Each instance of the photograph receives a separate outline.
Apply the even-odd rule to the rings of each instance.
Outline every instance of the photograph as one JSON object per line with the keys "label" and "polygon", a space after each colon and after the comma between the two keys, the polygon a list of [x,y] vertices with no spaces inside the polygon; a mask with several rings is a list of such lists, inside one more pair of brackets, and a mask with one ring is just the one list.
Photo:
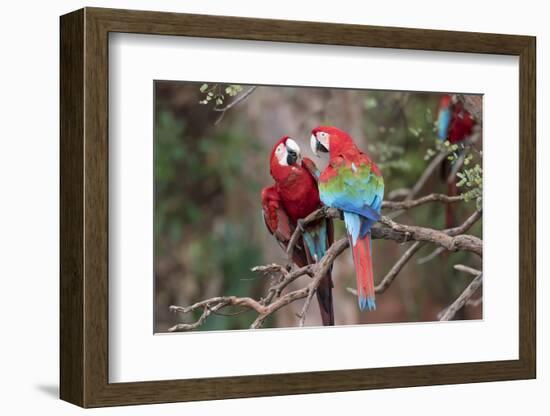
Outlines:
{"label": "photograph", "polygon": [[374,324],[390,324],[483,319],[482,274],[482,213],[483,180],[482,95],[440,92],[375,90],[154,80],[154,333],[292,328]]}

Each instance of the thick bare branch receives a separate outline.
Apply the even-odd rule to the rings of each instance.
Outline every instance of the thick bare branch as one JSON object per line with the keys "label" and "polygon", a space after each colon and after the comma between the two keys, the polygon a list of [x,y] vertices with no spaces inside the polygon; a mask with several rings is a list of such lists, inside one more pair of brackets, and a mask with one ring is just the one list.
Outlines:
{"label": "thick bare branch", "polygon": [[411,226],[398,223],[384,216],[378,221],[387,227],[374,227],[372,230],[373,237],[380,238],[390,239],[398,241],[423,241],[430,242],[443,247],[450,251],[456,251],[460,250],[473,252],[482,257],[482,240],[477,237],[469,235],[455,235],[449,231],[453,230],[440,231],[429,228],[417,226]]}
{"label": "thick bare branch", "polygon": [[[338,219],[342,218],[342,214],[338,209],[323,207],[313,212],[301,221],[295,229],[287,246],[286,252],[289,259],[292,259],[292,254],[296,245],[304,230],[309,225],[324,217]],[[383,201],[382,208],[388,208],[394,210],[401,210],[410,209],[431,202],[453,203],[464,200],[462,196],[449,196],[442,194],[433,193],[417,199],[416,200],[408,199],[399,202],[393,201]],[[373,234],[374,239],[378,237]]]}
{"label": "thick bare branch", "polygon": [[[202,314],[196,322],[189,324],[179,324],[172,327],[169,331],[186,331],[195,329],[202,325],[209,315],[225,307],[238,306],[255,311],[258,315],[250,327],[255,328],[261,327],[267,318],[276,311],[297,300],[306,298],[300,317],[300,325],[304,325],[306,312],[322,278],[324,277],[336,258],[349,246],[348,238],[342,238],[334,243],[327,251],[325,255],[318,263],[291,270],[286,267],[276,264],[254,267],[252,271],[264,274],[280,276],[269,288],[266,297],[258,300],[247,297],[242,298],[233,296],[210,298],[187,307],[171,306],[172,311],[185,314],[197,310],[203,310]],[[376,293],[383,293],[392,282],[410,258],[426,243],[432,243],[453,251],[460,250],[471,251],[481,256],[481,240],[476,237],[464,234],[481,216],[481,212],[477,211],[458,227],[441,231],[428,228],[401,224],[386,217],[381,217],[380,222],[371,230],[372,238],[395,240],[399,242],[416,241],[395,264],[376,288]],[[304,227],[312,222],[324,217],[341,218],[340,210],[323,208],[311,213],[302,223]],[[304,275],[311,276],[310,282],[304,287],[282,295],[285,288],[292,282]],[[432,201],[437,201],[439,197],[428,197],[418,203],[411,201],[414,206]],[[293,236],[294,241],[301,235],[299,226]]]}

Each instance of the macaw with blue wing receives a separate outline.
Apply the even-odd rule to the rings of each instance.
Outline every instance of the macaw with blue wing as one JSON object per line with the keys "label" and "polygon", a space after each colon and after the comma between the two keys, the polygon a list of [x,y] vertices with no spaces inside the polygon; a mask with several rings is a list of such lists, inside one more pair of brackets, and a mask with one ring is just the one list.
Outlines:
{"label": "macaw with blue wing", "polygon": [[319,187],[320,199],[326,205],[343,211],[345,225],[352,250],[356,273],[358,302],[360,310],[372,310],[376,309],[372,259],[371,236],[371,227],[379,220],[384,191],[384,182],[380,171],[374,162],[364,153],[357,146],[349,134],[337,128],[329,126],[323,126],[312,129],[311,146],[313,151],[317,156],[320,152],[329,153],[329,164],[319,176]]}
{"label": "macaw with blue wing", "polygon": [[[436,124],[439,141],[444,141],[448,140],[451,144],[459,144],[465,141],[471,136],[475,123],[473,117],[464,107],[463,103],[455,97],[449,94],[444,94],[441,98],[439,102],[437,125]],[[447,183],[449,197],[458,195],[455,173],[452,168],[448,160],[444,159],[441,166],[441,180]],[[447,203],[445,213],[445,224],[446,228],[452,228],[455,224],[455,217],[452,203]]]}

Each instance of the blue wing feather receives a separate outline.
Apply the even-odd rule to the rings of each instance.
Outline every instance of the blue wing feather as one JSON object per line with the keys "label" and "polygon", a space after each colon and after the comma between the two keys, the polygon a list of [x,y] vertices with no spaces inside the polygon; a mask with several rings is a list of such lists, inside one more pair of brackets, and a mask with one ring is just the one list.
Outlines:
{"label": "blue wing feather", "polygon": [[[340,183],[341,186],[330,186],[326,187],[321,184],[320,189],[320,195],[322,202],[326,205],[339,209],[343,211],[347,229],[351,236],[354,242],[359,238],[363,238],[367,234],[374,223],[379,220],[384,191],[383,182],[365,164],[358,167],[354,165],[352,167],[344,166],[340,167],[339,172],[345,176]],[[368,175],[365,169],[369,169]]]}
{"label": "blue wing feather", "polygon": [[378,221],[380,217],[380,213],[383,197],[384,189],[383,185],[379,186],[373,186],[371,179],[374,175],[371,174],[364,178],[357,176],[345,179],[345,189],[339,189],[335,191],[324,190],[321,184],[320,195],[322,202],[326,205],[345,211],[349,211],[374,221]]}
{"label": "blue wing feather", "polygon": [[447,134],[448,130],[451,120],[451,111],[447,108],[448,109],[440,110],[438,118],[438,136],[441,141],[443,141],[447,139]]}

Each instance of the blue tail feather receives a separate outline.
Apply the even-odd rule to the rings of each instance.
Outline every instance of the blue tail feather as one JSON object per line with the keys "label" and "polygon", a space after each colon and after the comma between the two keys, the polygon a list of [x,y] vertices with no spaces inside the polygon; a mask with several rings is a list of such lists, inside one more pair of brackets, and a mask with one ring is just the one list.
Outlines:
{"label": "blue tail feather", "polygon": [[303,237],[308,249],[312,256],[317,257],[313,260],[319,261],[323,258],[326,252],[327,248],[327,233],[326,222],[322,221],[318,227],[311,227],[304,233]]}
{"label": "blue tail feather", "polygon": [[369,311],[376,310],[375,298],[371,296],[368,297],[363,295],[362,296],[358,296],[358,301],[360,310],[362,311],[367,310]]}
{"label": "blue tail feather", "polygon": [[357,242],[357,239],[361,239],[365,238],[376,221],[368,218],[363,217],[355,213],[344,211],[344,218],[346,229],[348,233],[351,237],[352,243],[355,246]]}

